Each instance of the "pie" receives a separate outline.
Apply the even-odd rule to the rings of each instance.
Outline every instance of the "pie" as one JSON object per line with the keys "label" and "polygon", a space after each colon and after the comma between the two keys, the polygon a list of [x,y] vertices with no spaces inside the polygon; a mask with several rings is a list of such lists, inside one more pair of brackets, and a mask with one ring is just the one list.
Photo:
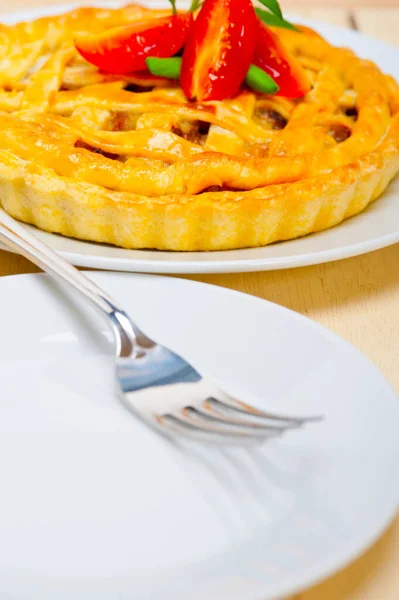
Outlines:
{"label": "pie", "polygon": [[75,35],[98,33],[124,23],[160,17],[171,11],[156,11],[133,5],[118,9],[81,8],[65,14],[0,28],[0,203],[12,216],[45,230],[84,240],[107,243],[126,248],[149,248],[175,251],[218,250],[261,246],[327,229],[362,211],[367,205],[381,195],[399,169],[399,88],[393,78],[382,73],[374,63],[358,58],[351,50],[334,47],[309,28],[275,30],[291,53],[300,61],[312,84],[311,91],[301,100],[266,95],[243,88],[235,98],[200,103],[187,100],[178,82],[131,75],[105,74],[79,56],[74,44]]}

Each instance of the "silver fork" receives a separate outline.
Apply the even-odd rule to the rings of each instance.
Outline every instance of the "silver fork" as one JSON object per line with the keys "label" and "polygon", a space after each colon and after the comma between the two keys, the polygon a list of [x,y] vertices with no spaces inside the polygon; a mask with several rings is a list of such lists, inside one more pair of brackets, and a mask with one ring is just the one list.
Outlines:
{"label": "silver fork", "polygon": [[81,272],[57,254],[22,225],[0,209],[0,240],[23,255],[52,276],[68,284],[96,306],[106,316],[116,341],[116,376],[124,404],[144,421],[164,434],[188,436],[203,441],[232,444],[246,444],[276,437],[288,430],[297,428],[320,417],[299,418],[282,416],[261,411],[225,394],[204,378],[183,358],[146,336],[115,301]]}

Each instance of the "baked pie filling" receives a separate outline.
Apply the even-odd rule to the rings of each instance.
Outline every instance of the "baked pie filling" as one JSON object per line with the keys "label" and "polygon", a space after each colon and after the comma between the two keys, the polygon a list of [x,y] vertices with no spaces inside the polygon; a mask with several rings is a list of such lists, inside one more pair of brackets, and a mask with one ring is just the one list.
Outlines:
{"label": "baked pie filling", "polygon": [[62,15],[0,28],[0,202],[11,215],[44,230],[86,240],[114,244],[121,247],[187,251],[231,249],[260,246],[330,228],[361,211],[383,192],[399,169],[399,88],[393,78],[382,73],[374,63],[358,58],[351,50],[334,47],[309,28],[290,29],[272,28],[285,48],[300,64],[310,85],[305,97],[291,99],[281,95],[265,94],[244,84],[236,94],[221,100],[188,99],[178,80],[156,77],[148,73],[114,73],[103,71],[83,58],[75,46],[75,39],[101,34],[121,25],[169,17],[170,10],[158,11],[132,5],[119,9],[82,8]]}

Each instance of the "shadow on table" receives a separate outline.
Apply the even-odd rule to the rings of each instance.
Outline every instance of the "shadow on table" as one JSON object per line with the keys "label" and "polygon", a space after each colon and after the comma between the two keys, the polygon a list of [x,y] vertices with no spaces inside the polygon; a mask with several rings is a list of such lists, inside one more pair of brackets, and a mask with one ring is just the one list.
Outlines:
{"label": "shadow on table", "polygon": [[189,278],[241,291],[264,298],[292,309],[303,314],[307,314],[312,311],[320,311],[336,306],[354,304],[366,296],[383,294],[390,290],[398,285],[398,275],[397,266],[399,258],[399,244],[361,256],[339,261],[318,265],[293,269],[255,273],[244,273],[190,276]]}

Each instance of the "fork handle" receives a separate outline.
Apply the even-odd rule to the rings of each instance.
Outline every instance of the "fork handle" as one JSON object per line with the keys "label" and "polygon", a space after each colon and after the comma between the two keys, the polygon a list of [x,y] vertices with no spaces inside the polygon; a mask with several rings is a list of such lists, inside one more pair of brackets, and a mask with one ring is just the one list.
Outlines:
{"label": "fork handle", "polygon": [[110,319],[111,325],[117,341],[117,350],[120,356],[129,356],[140,337],[144,346],[146,338],[139,329],[130,319],[114,299],[100,288],[84,274],[50,248],[49,246],[40,240],[25,227],[0,208],[0,241],[4,242],[7,246],[15,250],[45,271],[51,276],[68,284],[91,302]]}

